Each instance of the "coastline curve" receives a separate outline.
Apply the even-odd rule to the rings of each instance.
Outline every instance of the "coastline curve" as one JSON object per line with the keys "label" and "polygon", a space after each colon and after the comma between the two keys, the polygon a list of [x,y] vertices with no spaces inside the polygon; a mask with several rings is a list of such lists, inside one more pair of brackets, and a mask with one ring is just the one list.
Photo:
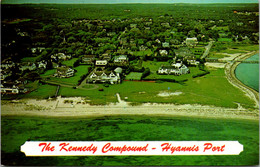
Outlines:
{"label": "coastline curve", "polygon": [[258,51],[255,51],[244,54],[241,54],[234,58],[233,61],[229,62],[225,65],[225,74],[228,81],[234,86],[238,88],[244,92],[247,96],[255,101],[255,108],[258,108],[259,110],[259,92],[258,92],[252,88],[244,84],[237,78],[235,74],[235,70],[237,67],[241,62],[235,60],[244,60],[260,52]]}

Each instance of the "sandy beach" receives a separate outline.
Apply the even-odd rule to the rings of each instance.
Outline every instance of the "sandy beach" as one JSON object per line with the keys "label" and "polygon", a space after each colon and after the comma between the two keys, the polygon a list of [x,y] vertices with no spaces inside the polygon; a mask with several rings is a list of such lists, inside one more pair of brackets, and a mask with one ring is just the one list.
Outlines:
{"label": "sandy beach", "polygon": [[[121,95],[117,94],[118,102],[113,104],[98,106],[94,106],[87,103],[84,98],[78,97],[74,97],[66,98],[58,97],[55,99],[41,100],[31,99],[27,99],[7,101],[2,101],[1,106],[1,116],[33,116],[56,117],[92,117],[109,116],[113,116],[122,115],[120,116],[134,115],[167,116],[171,117],[182,116],[204,118],[214,118],[233,119],[259,120],[259,93],[241,83],[235,76],[234,71],[236,67],[239,63],[225,63],[225,70],[226,76],[229,82],[240,89],[249,97],[255,101],[255,110],[251,109],[251,110],[243,108],[238,104],[238,108],[228,108],[212,106],[200,105],[194,105],[188,104],[182,105],[168,104],[146,103],[136,106],[131,106],[128,102],[121,100],[120,96]],[[251,52],[246,54],[240,55],[236,55],[234,59],[245,59],[250,56],[258,52]]]}
{"label": "sandy beach", "polygon": [[[7,104],[2,105],[1,110],[1,116],[34,116],[57,117],[98,117],[103,116],[130,115],[134,115],[167,116],[171,117],[176,116],[201,117],[206,118],[211,118],[244,119],[257,120],[259,115],[258,110],[248,110],[241,107],[235,108],[227,108],[211,106],[193,105],[188,104],[184,105],[164,104],[156,104],[146,103],[139,106],[131,106],[126,102],[122,101],[115,104],[111,104],[102,106],[93,106],[88,104],[84,104],[83,99],[79,97],[75,98],[64,98],[58,97],[57,100],[37,100],[33,99],[24,101],[17,101],[11,102]],[[63,102],[70,100],[74,102],[68,104]]]}

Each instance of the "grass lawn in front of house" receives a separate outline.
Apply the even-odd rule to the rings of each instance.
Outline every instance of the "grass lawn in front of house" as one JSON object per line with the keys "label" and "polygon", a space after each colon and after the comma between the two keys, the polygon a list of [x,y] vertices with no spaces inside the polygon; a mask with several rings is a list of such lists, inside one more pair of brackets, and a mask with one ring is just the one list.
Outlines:
{"label": "grass lawn in front of house", "polygon": [[25,57],[21,59],[21,62],[35,62],[41,58],[41,55],[33,57]]}
{"label": "grass lawn in front of house", "polygon": [[152,54],[153,53],[149,48],[148,50],[142,51],[136,51],[135,50],[134,55],[139,56],[143,56],[148,55],[148,56]]}
{"label": "grass lawn in front of house", "polygon": [[[61,87],[59,94],[63,96],[79,96],[88,97],[92,103],[107,103],[116,101],[116,93],[120,93],[121,99],[128,97],[128,101],[131,102],[146,103],[144,102],[161,103],[190,104],[212,105],[216,106],[227,107],[237,107],[237,103],[240,103],[244,107],[251,108],[254,106],[254,102],[246,96],[244,94],[241,90],[233,86],[229,83],[225,77],[223,69],[213,69],[211,73],[205,76],[196,78],[189,79],[185,84],[180,84],[171,82],[155,83],[145,82],[125,81],[120,84],[110,85],[106,88],[103,84],[99,84],[99,88],[103,88],[105,91],[99,91],[98,89],[86,90]],[[182,92],[182,94],[173,96],[163,97],[157,96],[161,92],[167,92],[171,93],[176,92]]]}
{"label": "grass lawn in front of house", "polygon": [[144,78],[147,79],[175,79],[177,81],[181,81],[187,79],[191,79],[193,75],[200,73],[204,72],[198,69],[200,68],[196,67],[188,67],[190,70],[190,72],[191,73],[178,76],[172,75],[161,75],[157,74],[157,72],[162,65],[168,65],[169,67],[170,63],[168,62],[158,62],[148,61],[144,61],[143,63],[143,67],[146,68],[150,68],[151,74]]}
{"label": "grass lawn in front of house", "polygon": [[56,70],[57,69],[51,69],[49,70],[48,70],[44,73],[40,75],[42,77],[51,76],[55,74]]}
{"label": "grass lawn in front of house", "polygon": [[64,61],[61,63],[64,65],[73,67],[74,63],[79,59],[77,58],[72,58],[72,59]]}
{"label": "grass lawn in front of house", "polygon": [[56,90],[57,90],[57,86],[50,85],[46,84],[39,84],[38,88],[35,90],[27,94],[22,94],[20,95],[24,97],[23,98],[39,99],[44,99],[55,96]]}
{"label": "grass lawn in front of house", "polygon": [[131,72],[131,73],[127,75],[125,79],[128,80],[141,80],[142,74],[143,73],[135,72]]}
{"label": "grass lawn in front of house", "polygon": [[77,85],[79,80],[80,80],[81,76],[82,76],[88,73],[88,67],[91,67],[88,65],[80,65],[80,66],[73,68],[76,70],[77,70],[74,74],[74,76],[67,78],[62,78],[50,77],[50,81],[55,82],[58,84],[60,83],[61,84],[65,84],[75,86]]}

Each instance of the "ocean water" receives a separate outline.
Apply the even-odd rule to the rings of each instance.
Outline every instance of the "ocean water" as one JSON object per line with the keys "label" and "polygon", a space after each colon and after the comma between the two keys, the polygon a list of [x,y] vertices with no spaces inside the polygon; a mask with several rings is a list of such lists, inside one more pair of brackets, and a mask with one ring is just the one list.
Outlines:
{"label": "ocean water", "polygon": [[[215,119],[184,117],[171,117],[133,116],[117,117],[81,118],[58,118],[36,117],[1,117],[1,164],[9,166],[129,166],[196,166],[194,165],[203,166],[249,166],[259,164],[259,126],[258,121],[225,119]],[[237,155],[197,156],[104,156],[67,156],[27,157],[24,153],[20,151],[20,146],[27,141],[239,141],[244,147],[244,151]]]}
{"label": "ocean water", "polygon": [[[259,91],[259,64],[241,63],[237,66],[237,67],[235,71],[236,76],[241,82],[250,87],[256,90],[257,91]],[[259,54],[256,54],[245,60],[259,60]]]}

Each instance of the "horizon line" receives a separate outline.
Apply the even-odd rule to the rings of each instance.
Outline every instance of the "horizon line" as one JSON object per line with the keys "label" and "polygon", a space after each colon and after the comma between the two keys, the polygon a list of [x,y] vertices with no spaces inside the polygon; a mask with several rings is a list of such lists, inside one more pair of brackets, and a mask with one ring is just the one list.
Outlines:
{"label": "horizon line", "polygon": [[162,3],[158,3],[154,2],[155,3],[150,2],[150,3],[149,2],[145,3],[147,2],[141,3],[130,3],[132,2],[128,3],[69,3],[71,2],[67,3],[43,3],[45,2],[39,3],[34,2],[30,3],[3,3],[3,0],[1,3],[1,0],[0,1],[0,3],[3,4],[18,4],[16,5],[23,4],[97,4],[95,5],[102,4],[109,4],[109,5],[113,4],[260,4],[256,2],[222,2],[218,3],[214,2],[198,3],[181,2],[171,3],[165,3],[167,2],[163,3],[162,1]]}

